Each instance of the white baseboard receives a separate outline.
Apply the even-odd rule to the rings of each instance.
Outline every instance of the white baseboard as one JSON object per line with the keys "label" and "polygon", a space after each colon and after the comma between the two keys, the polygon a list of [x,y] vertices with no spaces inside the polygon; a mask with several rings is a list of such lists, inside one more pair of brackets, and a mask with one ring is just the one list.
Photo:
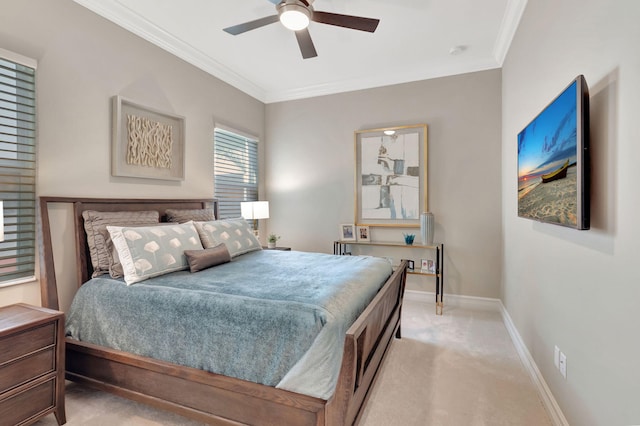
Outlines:
{"label": "white baseboard", "polygon": [[[570,426],[567,421],[529,351],[523,341],[501,300],[497,299],[468,296],[454,295],[444,294],[444,314],[446,315],[447,306],[451,306],[459,308],[470,309],[488,310],[500,312],[501,316],[517,352],[525,369],[529,374],[536,387],[545,408],[555,426]],[[405,290],[405,300],[428,303],[435,303],[435,293],[429,292],[410,290]]]}
{"label": "white baseboard", "polygon": [[[443,296],[444,310],[446,314],[447,306],[453,306],[459,308],[497,311],[500,311],[501,302],[497,299],[459,295],[446,294]],[[431,303],[435,303],[435,293],[431,292],[418,291],[414,290],[405,290],[405,299],[418,302]]]}
{"label": "white baseboard", "polygon": [[570,426],[542,375],[529,351],[524,343],[513,322],[508,312],[500,300],[499,306],[504,323],[525,368],[529,373],[536,387],[544,405],[551,419],[552,423],[556,426]]}

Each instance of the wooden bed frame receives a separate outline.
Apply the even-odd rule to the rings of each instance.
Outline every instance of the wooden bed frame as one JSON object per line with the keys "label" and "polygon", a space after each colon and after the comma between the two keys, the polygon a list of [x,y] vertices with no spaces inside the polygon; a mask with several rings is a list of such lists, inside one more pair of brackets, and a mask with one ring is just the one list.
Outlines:
{"label": "wooden bed frame", "polygon": [[[350,425],[357,422],[393,336],[400,338],[401,309],[406,277],[406,261],[403,261],[346,333],[341,368],[335,393],[329,400],[325,400],[196,369],[185,367],[66,338],[66,378],[71,380],[182,415],[205,423],[227,425],[250,424],[273,425]],[[49,215],[49,205],[57,203],[72,204],[78,265],[77,270],[78,287],[90,277],[92,270],[81,213],[86,210],[111,211],[157,210],[163,218],[166,209],[192,209],[213,207],[217,211],[217,202],[213,200],[179,200],[109,199],[54,197],[39,197],[40,265],[43,306],[59,310]]]}

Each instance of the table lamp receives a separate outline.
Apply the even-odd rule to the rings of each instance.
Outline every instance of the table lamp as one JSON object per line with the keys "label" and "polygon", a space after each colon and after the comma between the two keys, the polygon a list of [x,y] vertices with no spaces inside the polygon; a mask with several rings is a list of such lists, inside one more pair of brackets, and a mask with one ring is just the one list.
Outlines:
{"label": "table lamp", "polygon": [[249,220],[253,220],[253,226],[254,234],[258,237],[258,219],[265,219],[269,218],[269,201],[252,201],[250,202],[241,202],[241,216],[245,219]]}

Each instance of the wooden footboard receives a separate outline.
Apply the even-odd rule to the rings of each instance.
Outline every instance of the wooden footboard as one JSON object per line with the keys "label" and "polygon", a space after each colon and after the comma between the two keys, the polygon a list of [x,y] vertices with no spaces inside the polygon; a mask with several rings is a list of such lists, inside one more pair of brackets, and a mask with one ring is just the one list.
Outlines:
{"label": "wooden footboard", "polygon": [[249,424],[280,425],[324,425],[325,401],[319,399],[200,370],[176,365],[73,340],[67,338],[67,379],[81,383],[188,417],[204,423],[226,425]]}
{"label": "wooden footboard", "polygon": [[407,261],[403,260],[401,264],[369,305],[346,332],[341,370],[335,393],[329,402],[327,411],[328,425],[350,425],[355,423],[369,395],[377,374],[394,334],[397,338],[401,338],[401,309],[405,286]]}
{"label": "wooden footboard", "polygon": [[[69,379],[207,423],[226,425],[250,424],[261,425],[350,425],[357,422],[393,336],[400,337],[400,324],[402,301],[405,286],[407,262],[403,261],[371,302],[346,332],[341,369],[335,393],[329,401],[196,369],[177,365],[71,339],[66,340],[66,374]],[[92,208],[111,211],[157,209],[163,214],[165,208],[196,208],[207,205],[203,200],[117,200],[44,197],[40,199],[41,265],[44,307],[57,308],[57,288],[49,228],[48,203],[72,203],[74,207],[77,251],[80,267],[78,271],[80,285],[90,273],[82,227],[81,211]]]}

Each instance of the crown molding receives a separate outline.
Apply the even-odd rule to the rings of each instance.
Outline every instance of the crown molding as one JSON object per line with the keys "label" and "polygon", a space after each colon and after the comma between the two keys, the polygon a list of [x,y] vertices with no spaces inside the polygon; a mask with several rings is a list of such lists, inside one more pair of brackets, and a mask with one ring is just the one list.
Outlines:
{"label": "crown molding", "polygon": [[264,102],[265,94],[264,90],[250,81],[231,70],[227,67],[211,58],[189,44],[179,39],[160,28],[130,9],[118,2],[104,2],[100,0],[73,0],[77,3],[170,53],[178,57],[257,99]]}
{"label": "crown molding", "polygon": [[422,69],[415,67],[415,71],[400,73],[388,73],[384,75],[351,79],[319,85],[305,87],[287,90],[267,92],[264,101],[266,104],[328,95],[406,83],[468,73],[495,69],[501,67],[493,60],[479,60],[473,63],[467,63],[463,66],[450,66],[437,69],[426,67]]}
{"label": "crown molding", "polygon": [[496,61],[501,68],[507,55],[507,54],[527,4],[527,0],[508,0],[507,5],[494,47],[493,54]]}

